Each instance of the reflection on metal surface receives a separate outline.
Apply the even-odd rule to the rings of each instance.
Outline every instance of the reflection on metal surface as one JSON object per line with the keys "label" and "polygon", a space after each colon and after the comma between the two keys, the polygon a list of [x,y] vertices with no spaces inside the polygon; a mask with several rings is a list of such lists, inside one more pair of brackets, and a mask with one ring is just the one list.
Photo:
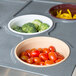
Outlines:
{"label": "reflection on metal surface", "polygon": [[72,76],[76,76],[76,64],[72,75]]}
{"label": "reflection on metal surface", "polygon": [[14,46],[11,50],[10,56],[13,63],[16,64],[16,60],[14,59],[13,52],[15,48]]}
{"label": "reflection on metal surface", "polygon": [[15,70],[5,68],[1,67],[0,68],[0,76],[41,76],[39,75],[28,73]]}

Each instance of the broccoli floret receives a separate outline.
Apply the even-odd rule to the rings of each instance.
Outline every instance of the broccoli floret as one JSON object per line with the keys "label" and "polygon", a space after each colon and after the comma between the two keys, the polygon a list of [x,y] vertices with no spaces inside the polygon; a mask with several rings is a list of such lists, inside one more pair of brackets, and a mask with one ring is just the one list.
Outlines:
{"label": "broccoli floret", "polygon": [[39,27],[39,29],[38,27],[39,32],[43,31],[49,28],[49,25],[45,23],[42,23]]}
{"label": "broccoli floret", "polygon": [[42,22],[40,20],[36,19],[32,22],[35,26],[37,30],[38,26],[40,26]]}
{"label": "broccoli floret", "polygon": [[33,33],[37,32],[37,31],[33,23],[27,23],[22,26],[22,30],[27,33]]}
{"label": "broccoli floret", "polygon": [[10,27],[12,28],[12,29],[18,32],[23,32],[21,27],[16,25],[14,25]]}

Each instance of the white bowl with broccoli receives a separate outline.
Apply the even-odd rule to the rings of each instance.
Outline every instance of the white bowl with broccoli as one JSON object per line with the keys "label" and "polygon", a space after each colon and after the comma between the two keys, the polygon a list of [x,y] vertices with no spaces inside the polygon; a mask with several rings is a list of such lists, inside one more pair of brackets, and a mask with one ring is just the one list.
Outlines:
{"label": "white bowl with broccoli", "polygon": [[27,15],[25,15],[19,16],[9,21],[11,22],[8,23],[8,27],[12,32],[23,35],[34,35],[46,32],[46,31],[50,30],[53,25],[53,21],[49,18],[45,16],[41,15],[31,14]]}

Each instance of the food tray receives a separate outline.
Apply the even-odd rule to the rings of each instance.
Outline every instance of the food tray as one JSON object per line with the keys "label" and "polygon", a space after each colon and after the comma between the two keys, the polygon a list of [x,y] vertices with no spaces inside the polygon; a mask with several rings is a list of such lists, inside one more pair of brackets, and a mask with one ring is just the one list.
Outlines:
{"label": "food tray", "polygon": [[[3,2],[5,1],[0,2],[0,3],[3,7],[3,4],[7,6],[4,8],[8,8],[7,11],[13,11],[10,13],[11,12],[6,12],[2,11],[5,13],[3,13],[4,15],[7,14],[5,17],[7,18],[2,18],[2,22],[0,24],[0,66],[14,69],[23,71],[25,72],[29,72],[41,75],[52,76],[72,76],[72,73],[74,68],[76,64],[76,58],[75,60],[76,56],[76,24],[74,21],[73,23],[69,22],[65,23],[67,22],[60,22],[60,21],[53,18],[52,18],[55,24],[55,27],[51,30],[53,31],[49,31],[44,34],[36,35],[37,36],[47,36],[54,37],[58,38],[62,40],[68,44],[71,50],[71,52],[69,58],[65,61],[60,64],[56,65],[57,66],[47,67],[42,67],[36,68],[38,67],[33,67],[26,65],[23,64],[16,59],[14,55],[14,49],[17,44],[23,40],[29,38],[34,37],[32,36],[24,36],[15,34],[10,31],[7,26],[8,26],[8,24],[9,20],[17,16],[28,14],[39,14],[47,16],[51,18],[51,17],[48,11],[49,11],[49,9],[53,6],[58,4],[62,4],[62,2],[57,2],[47,1],[43,1],[29,0],[28,4],[27,1],[23,2]],[[12,10],[10,9],[13,8]]]}

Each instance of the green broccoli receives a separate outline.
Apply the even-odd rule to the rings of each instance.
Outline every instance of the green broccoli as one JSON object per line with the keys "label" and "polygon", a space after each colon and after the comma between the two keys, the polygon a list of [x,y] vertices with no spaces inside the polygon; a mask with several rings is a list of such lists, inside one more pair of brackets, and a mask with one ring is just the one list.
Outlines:
{"label": "green broccoli", "polygon": [[26,33],[33,33],[37,32],[36,28],[35,28],[34,24],[29,22],[30,23],[27,23],[22,26],[22,30]]}
{"label": "green broccoli", "polygon": [[22,27],[15,25],[11,26],[12,29],[18,32],[23,32],[22,29]]}
{"label": "green broccoli", "polygon": [[38,26],[40,26],[42,22],[40,20],[36,19],[32,22],[35,26],[37,30]]}
{"label": "green broccoli", "polygon": [[49,28],[49,25],[45,23],[42,23],[38,28],[39,32],[43,31]]}

